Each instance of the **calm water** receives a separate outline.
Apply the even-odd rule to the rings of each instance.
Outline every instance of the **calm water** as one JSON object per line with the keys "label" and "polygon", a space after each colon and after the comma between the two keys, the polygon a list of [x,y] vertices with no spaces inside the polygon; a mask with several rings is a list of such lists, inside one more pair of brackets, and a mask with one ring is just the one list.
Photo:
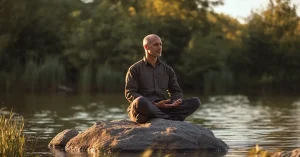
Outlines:
{"label": "calm water", "polygon": [[[202,102],[202,107],[186,120],[195,124],[204,126],[212,130],[216,136],[226,142],[231,147],[226,156],[230,157],[237,156],[247,156],[247,152],[257,144],[270,151],[283,150],[291,150],[295,148],[300,148],[300,101],[299,97],[268,96],[251,97],[243,95],[222,95],[218,96],[212,96],[208,97],[198,96]],[[80,96],[68,95],[40,96],[22,95],[14,96],[10,95],[6,96],[0,96],[0,108],[5,106],[9,109],[13,108],[14,112],[21,114],[25,120],[25,127],[24,131],[29,142],[30,140],[34,144],[28,144],[28,154],[46,157],[51,156],[77,156],[79,157],[87,155],[72,155],[57,151],[50,151],[47,147],[50,140],[61,131],[72,128],[77,130],[82,131],[93,125],[97,120],[103,120],[128,119],[125,111],[128,104],[122,94],[117,95],[78,95]],[[190,155],[181,155],[185,157]],[[119,156],[125,156],[124,154]]]}

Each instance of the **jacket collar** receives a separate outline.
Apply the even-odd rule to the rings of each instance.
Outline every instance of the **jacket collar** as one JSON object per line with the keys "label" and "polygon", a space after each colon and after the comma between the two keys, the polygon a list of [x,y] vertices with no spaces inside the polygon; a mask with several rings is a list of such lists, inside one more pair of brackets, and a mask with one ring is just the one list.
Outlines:
{"label": "jacket collar", "polygon": [[[149,64],[151,63],[148,63],[148,60],[147,62],[146,57],[143,57],[143,60],[146,65]],[[162,62],[161,61],[158,57],[157,60],[156,65],[158,65]]]}

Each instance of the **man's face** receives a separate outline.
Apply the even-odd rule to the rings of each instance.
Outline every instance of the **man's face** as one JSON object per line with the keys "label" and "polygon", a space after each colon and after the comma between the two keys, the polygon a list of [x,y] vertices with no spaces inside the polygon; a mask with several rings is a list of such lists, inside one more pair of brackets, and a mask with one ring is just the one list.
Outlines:
{"label": "man's face", "polygon": [[147,45],[147,53],[155,57],[160,57],[162,52],[162,43],[160,38],[158,37],[153,37],[153,39],[151,39],[151,40]]}

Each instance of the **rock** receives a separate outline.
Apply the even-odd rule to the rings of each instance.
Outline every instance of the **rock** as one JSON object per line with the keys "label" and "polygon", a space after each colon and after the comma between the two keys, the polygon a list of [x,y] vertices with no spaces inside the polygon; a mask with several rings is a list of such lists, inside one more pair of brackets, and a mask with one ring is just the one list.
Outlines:
{"label": "rock", "polygon": [[65,146],[69,141],[71,139],[79,134],[79,132],[75,130],[68,129],[66,130],[65,130],[61,132],[52,139],[48,145],[49,148],[64,148]]}
{"label": "rock", "polygon": [[178,121],[174,121],[156,118],[145,124],[138,124],[127,120],[101,121],[97,122],[91,127],[70,140],[65,147],[66,152],[82,152],[86,151],[91,152],[136,152],[143,151],[147,149],[158,150],[194,151],[198,150],[211,151],[226,154],[229,148],[227,144],[214,136],[213,132],[199,125]]}
{"label": "rock", "polygon": [[69,87],[65,85],[60,85],[62,84],[58,85],[58,87],[56,89],[56,93],[60,94],[64,94],[73,93],[76,91],[74,89]]}
{"label": "rock", "polygon": [[270,156],[273,157],[300,157],[300,148],[299,148],[297,149],[296,149],[290,152],[286,151],[278,152]]}

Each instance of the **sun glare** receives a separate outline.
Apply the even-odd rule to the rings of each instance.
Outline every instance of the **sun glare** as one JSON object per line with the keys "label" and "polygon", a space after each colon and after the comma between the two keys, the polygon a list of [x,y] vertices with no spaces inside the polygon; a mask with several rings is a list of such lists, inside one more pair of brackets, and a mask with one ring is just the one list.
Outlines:
{"label": "sun glare", "polygon": [[90,3],[94,2],[94,0],[80,0],[84,3]]}

